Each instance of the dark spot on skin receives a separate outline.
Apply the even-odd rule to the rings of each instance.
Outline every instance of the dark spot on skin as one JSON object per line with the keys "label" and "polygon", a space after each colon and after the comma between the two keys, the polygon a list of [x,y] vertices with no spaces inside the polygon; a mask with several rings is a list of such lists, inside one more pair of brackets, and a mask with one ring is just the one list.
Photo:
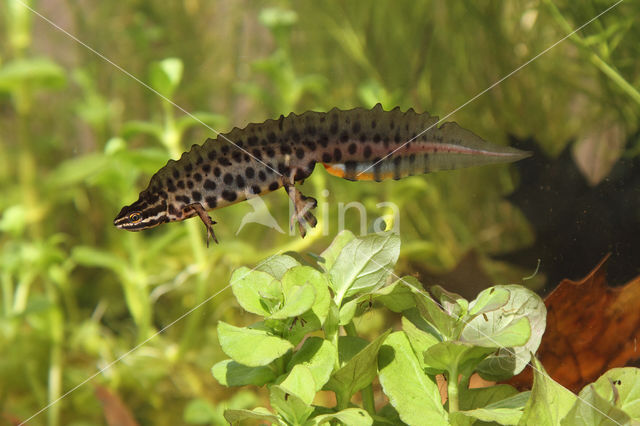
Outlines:
{"label": "dark spot on skin", "polygon": [[381,135],[376,133],[373,138],[373,140],[375,143],[379,143],[381,140]]}
{"label": "dark spot on skin", "polygon": [[290,154],[291,152],[291,147],[288,145],[281,145],[280,148],[280,152],[284,155]]}
{"label": "dark spot on skin", "polygon": [[186,183],[188,188],[193,190],[194,184],[192,180],[188,180]]}
{"label": "dark spot on skin", "polygon": [[316,128],[313,126],[308,126],[306,129],[306,133],[313,136],[314,135],[316,134]]}
{"label": "dark spot on skin", "polygon": [[225,167],[231,166],[231,164],[230,160],[225,157],[221,157],[219,160],[220,165],[224,166]]}
{"label": "dark spot on skin", "polygon": [[177,180],[177,187],[181,189],[184,189],[185,188],[185,184],[183,180],[179,180],[178,182]]}
{"label": "dark spot on skin", "polygon": [[206,164],[202,166],[202,170],[205,174],[209,174],[211,171],[211,165],[207,164]]}
{"label": "dark spot on skin", "polygon": [[368,145],[366,145],[363,152],[364,157],[368,159],[371,156],[372,152],[371,147]]}
{"label": "dark spot on skin", "polygon": [[275,181],[271,183],[268,188],[270,191],[274,191],[278,189],[279,187],[280,186],[278,182]]}
{"label": "dark spot on skin", "polygon": [[242,152],[238,151],[234,151],[236,152],[233,152],[232,157],[235,162],[240,163],[242,162]]}
{"label": "dark spot on skin", "polygon": [[278,172],[283,175],[287,175],[288,177],[290,170],[290,168],[283,163],[278,163]]}
{"label": "dark spot on skin", "polygon": [[395,124],[393,120],[390,122],[390,129],[394,129],[395,128]]}
{"label": "dark spot on skin", "polygon": [[254,149],[252,152],[255,158],[257,158],[259,160],[263,159],[262,158],[262,153],[260,149]]}
{"label": "dark spot on skin", "polygon": [[276,140],[276,136],[274,132],[269,132],[269,135],[268,133],[267,137],[269,141],[269,142],[274,143]]}
{"label": "dark spot on skin", "polygon": [[271,148],[267,148],[266,153],[268,157],[273,158],[275,155],[275,151]]}
{"label": "dark spot on skin", "polygon": [[332,157],[331,154],[325,152],[325,153],[322,154],[322,162],[326,163],[330,163],[332,161]]}
{"label": "dark spot on skin", "polygon": [[365,133],[361,133],[360,136],[360,142],[364,143],[366,141],[367,137]]}
{"label": "dark spot on skin", "polygon": [[208,152],[207,156],[210,161],[214,161],[217,156],[217,154],[215,150],[211,150],[213,151]]}
{"label": "dark spot on skin", "polygon": [[244,145],[243,141],[241,140],[237,140],[236,142],[235,140],[235,145],[238,147],[242,148]]}
{"label": "dark spot on skin", "polygon": [[193,191],[191,195],[192,195],[193,200],[197,202],[201,201],[202,197],[201,193],[197,191]]}
{"label": "dark spot on skin", "polygon": [[320,117],[320,121],[321,123],[325,122],[326,118],[323,116]]}
{"label": "dark spot on skin", "polygon": [[203,163],[203,158],[200,156],[199,155],[196,161],[196,165],[199,165]]}
{"label": "dark spot on skin", "polygon": [[314,141],[310,140],[306,140],[305,142],[304,140],[304,145],[308,147],[307,148],[311,151],[314,151],[316,148],[316,144]]}
{"label": "dark spot on skin", "polygon": [[191,202],[190,198],[187,196],[181,195],[179,195],[175,197],[177,201],[181,201],[182,203],[186,205],[186,204],[190,204]]}
{"label": "dark spot on skin", "polygon": [[180,177],[180,174],[177,168],[176,167],[173,171],[173,176],[176,180],[177,179]]}
{"label": "dark spot on skin", "polygon": [[343,143],[348,141],[349,139],[349,134],[345,131],[346,132],[342,132],[340,136],[340,141],[343,142]]}
{"label": "dark spot on skin", "polygon": [[178,213],[178,211],[173,204],[169,204],[168,209],[168,213],[171,215],[176,216]]}
{"label": "dark spot on skin", "polygon": [[372,120],[371,125],[372,130],[374,127],[375,129],[377,124],[376,120]]}
{"label": "dark spot on skin", "polygon": [[329,130],[330,130],[330,133],[334,135],[337,134],[338,128],[338,126],[336,122],[332,123]]}
{"label": "dark spot on skin", "polygon": [[216,184],[213,180],[207,179],[206,179],[204,183],[204,188],[211,191],[216,189]]}
{"label": "dark spot on skin", "polygon": [[266,175],[264,171],[260,170],[258,174],[258,176],[260,180],[260,181],[264,182],[266,179]]}
{"label": "dark spot on skin", "polygon": [[414,163],[416,158],[416,155],[414,154],[410,154],[409,158],[409,162],[412,163]]}
{"label": "dark spot on skin", "polygon": [[245,171],[245,175],[248,179],[252,179],[255,175],[255,171],[252,167],[248,167]]}
{"label": "dark spot on skin", "polygon": [[193,166],[189,163],[184,166],[184,169],[186,173],[190,173],[193,169]]}
{"label": "dark spot on skin", "polygon": [[221,151],[223,155],[225,155],[229,153],[230,149],[228,145],[224,145],[221,147]]}
{"label": "dark spot on skin", "polygon": [[169,191],[174,192],[176,189],[174,182],[171,178],[167,178],[169,179],[166,179],[166,185]]}
{"label": "dark spot on skin", "polygon": [[221,174],[221,169],[219,167],[215,167],[213,171],[214,175],[214,176],[219,177]]}
{"label": "dark spot on skin", "polygon": [[293,131],[292,136],[292,138],[295,143],[299,143],[300,141],[300,136],[298,132],[297,131]]}
{"label": "dark spot on skin", "polygon": [[322,146],[326,148],[328,145],[329,139],[328,141],[328,136],[324,134],[323,134],[319,137],[318,142],[321,146]]}
{"label": "dark spot on skin", "polygon": [[202,181],[202,175],[199,173],[195,173],[193,177],[194,177],[194,179],[198,182]]}
{"label": "dark spot on skin", "polygon": [[217,204],[217,200],[216,197],[210,196],[205,198],[206,203],[208,204],[209,208],[215,208]]}
{"label": "dark spot on skin", "polygon": [[305,154],[304,150],[302,148],[298,148],[296,151],[296,156],[299,160],[300,159],[304,158]]}
{"label": "dark spot on skin", "polygon": [[258,138],[255,136],[250,136],[248,139],[248,143],[250,146],[254,146],[257,145],[258,141]]}
{"label": "dark spot on skin", "polygon": [[311,171],[313,171],[314,168],[316,163],[314,160],[312,160],[308,163],[307,168]]}
{"label": "dark spot on skin", "polygon": [[259,186],[255,185],[254,184],[251,188],[252,193],[255,194],[259,194],[261,192],[261,188]]}
{"label": "dark spot on skin", "polygon": [[222,198],[230,202],[232,202],[236,200],[237,199],[237,195],[236,192],[227,190],[224,190],[222,193]]}
{"label": "dark spot on skin", "polygon": [[233,183],[233,177],[230,173],[226,173],[223,178],[223,182],[227,185],[229,185]]}
{"label": "dark spot on skin", "polygon": [[357,150],[357,145],[355,143],[351,143],[348,148],[348,153],[354,155]]}
{"label": "dark spot on skin", "polygon": [[243,156],[245,162],[249,162],[250,160],[250,155],[245,153]]}
{"label": "dark spot on skin", "polygon": [[359,122],[355,122],[352,127],[353,134],[354,133],[358,133],[360,131],[361,127],[360,123]]}
{"label": "dark spot on skin", "polygon": [[339,162],[340,161],[342,157],[342,153],[340,149],[336,148],[335,147],[333,155],[335,162]]}
{"label": "dark spot on skin", "polygon": [[283,127],[284,115],[281,115],[278,122],[278,126],[280,131],[282,131]]}
{"label": "dark spot on skin", "polygon": [[401,141],[401,135],[398,133],[396,133],[394,139],[395,142],[398,143]]}
{"label": "dark spot on skin", "polygon": [[239,188],[243,188],[245,186],[245,182],[244,178],[240,175],[238,174],[236,177],[236,183]]}

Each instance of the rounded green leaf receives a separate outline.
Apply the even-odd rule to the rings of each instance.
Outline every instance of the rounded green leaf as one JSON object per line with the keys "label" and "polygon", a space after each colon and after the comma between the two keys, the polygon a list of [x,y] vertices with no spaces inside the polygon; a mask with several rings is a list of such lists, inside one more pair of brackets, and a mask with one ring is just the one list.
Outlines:
{"label": "rounded green leaf", "polygon": [[635,420],[640,421],[640,369],[632,367],[626,367],[622,368],[614,368],[606,372],[597,380],[593,384],[593,388],[602,398],[613,403],[615,407],[619,408]]}
{"label": "rounded green leaf", "polygon": [[212,368],[212,373],[214,377],[221,384],[225,386],[238,386],[251,385],[260,386],[273,381],[276,377],[272,369],[264,366],[258,367],[250,367],[240,364],[232,360],[228,359],[215,364]]}
{"label": "rounded green leaf", "polygon": [[251,367],[267,365],[293,348],[293,345],[288,341],[279,337],[274,336],[267,331],[253,328],[244,328],[236,327],[221,321],[218,325],[218,338],[223,351],[231,358],[238,363]]}
{"label": "rounded green leaf", "polygon": [[0,69],[0,92],[11,92],[17,90],[24,85],[28,84],[34,89],[60,89],[65,87],[67,81],[64,69],[54,62],[46,58],[28,58],[24,59],[18,59],[5,63]]}
{"label": "rounded green leaf", "polygon": [[168,58],[152,64],[150,70],[150,81],[151,87],[166,97],[171,98],[175,90],[180,83],[183,71],[183,64],[181,60],[177,58]]}
{"label": "rounded green leaf", "polygon": [[290,269],[296,266],[299,266],[300,264],[297,260],[290,256],[286,255],[274,255],[263,261],[260,265],[256,267],[256,270],[265,272],[271,275],[276,279],[281,280],[285,273]]}
{"label": "rounded green leaf", "polygon": [[340,253],[346,244],[356,238],[352,232],[348,230],[344,230],[337,234],[337,235],[327,249],[324,250],[320,255],[324,261],[323,265],[325,270],[329,271],[333,266]]}
{"label": "rounded green leaf", "polygon": [[269,316],[270,314],[268,307],[261,294],[265,289],[270,287],[276,280],[268,273],[257,270],[251,270],[245,267],[241,267],[233,272],[230,280],[233,293],[241,307],[245,310],[252,313],[263,316]]}
{"label": "rounded green leaf", "polygon": [[305,285],[291,287],[285,290],[283,306],[278,310],[272,313],[269,318],[272,319],[283,319],[297,317],[308,311],[314,303],[315,299],[315,290],[313,286],[309,284],[303,284]]}
{"label": "rounded green leaf", "polygon": [[292,369],[283,382],[281,382],[279,386],[288,392],[297,396],[307,405],[311,405],[316,392],[316,384],[313,375],[308,367],[302,364],[296,364]]}
{"label": "rounded green leaf", "polygon": [[288,370],[299,364],[304,365],[308,368],[313,376],[316,387],[315,391],[319,391],[329,379],[338,356],[336,347],[330,342],[319,337],[308,337],[298,351],[296,351],[288,365]]}
{"label": "rounded green leaf", "polygon": [[424,424],[428,421],[432,425],[448,425],[447,415],[441,403],[440,394],[436,382],[425,374],[404,332],[393,332],[386,340],[380,351],[378,362],[379,366],[379,379],[385,394],[399,414],[402,421],[408,424]]}
{"label": "rounded green leaf", "polygon": [[329,271],[332,284],[336,293],[335,300],[338,305],[344,298],[355,294],[373,291],[382,286],[391,273],[399,255],[400,247],[400,238],[391,232],[384,235],[372,235],[352,240],[345,245],[335,263]]}
{"label": "rounded green leaf", "polygon": [[329,280],[325,275],[313,268],[308,266],[294,266],[283,275],[281,280],[283,289],[286,292],[289,288],[306,284],[312,285],[315,290],[315,299],[312,305],[311,309],[322,325],[328,314],[331,297],[329,291]]}

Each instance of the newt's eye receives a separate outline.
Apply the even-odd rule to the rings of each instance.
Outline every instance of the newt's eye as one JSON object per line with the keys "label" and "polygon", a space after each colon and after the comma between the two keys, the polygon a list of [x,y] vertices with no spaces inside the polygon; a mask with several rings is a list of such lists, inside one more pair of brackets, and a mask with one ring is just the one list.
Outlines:
{"label": "newt's eye", "polygon": [[131,214],[130,213],[129,218],[130,222],[135,223],[137,223],[141,221],[142,217],[140,213],[139,212],[135,212]]}

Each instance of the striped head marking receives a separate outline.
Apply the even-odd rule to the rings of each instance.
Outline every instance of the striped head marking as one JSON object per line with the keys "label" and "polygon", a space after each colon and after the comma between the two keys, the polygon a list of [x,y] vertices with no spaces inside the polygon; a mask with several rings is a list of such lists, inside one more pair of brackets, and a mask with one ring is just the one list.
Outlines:
{"label": "striped head marking", "polygon": [[167,201],[158,194],[152,194],[146,191],[141,193],[138,200],[131,205],[123,207],[114,220],[114,225],[118,228],[133,231],[137,231],[153,227],[169,221],[167,214]]}

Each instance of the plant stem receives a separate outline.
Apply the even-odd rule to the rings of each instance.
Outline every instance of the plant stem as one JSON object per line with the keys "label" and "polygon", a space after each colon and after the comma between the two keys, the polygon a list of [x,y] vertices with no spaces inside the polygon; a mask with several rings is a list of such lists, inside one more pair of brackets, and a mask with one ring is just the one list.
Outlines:
{"label": "plant stem", "polygon": [[459,366],[455,365],[450,368],[448,375],[447,382],[447,387],[449,407],[449,413],[455,412],[459,410],[458,387],[458,367]]}

